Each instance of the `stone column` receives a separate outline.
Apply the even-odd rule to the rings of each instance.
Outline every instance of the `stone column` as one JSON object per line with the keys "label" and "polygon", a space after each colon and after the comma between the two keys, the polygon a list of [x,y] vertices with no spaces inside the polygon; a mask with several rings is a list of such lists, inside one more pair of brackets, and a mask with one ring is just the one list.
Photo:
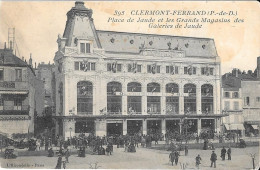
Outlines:
{"label": "stone column", "polygon": [[183,88],[183,84],[180,84],[179,87],[179,114],[184,115],[184,95]]}
{"label": "stone column", "polygon": [[198,135],[200,135],[201,131],[201,119],[199,118],[197,123]]}
{"label": "stone column", "polygon": [[197,113],[198,114],[202,114],[201,105],[201,85],[199,84],[197,84],[196,91],[196,100],[197,106],[196,104],[197,109],[196,107]]}
{"label": "stone column", "polygon": [[127,120],[123,120],[123,135],[126,135],[127,133]]}
{"label": "stone column", "polygon": [[162,124],[161,129],[162,127],[162,132],[165,136],[166,130],[166,120],[164,119],[162,119],[161,126]]}
{"label": "stone column", "polygon": [[164,115],[166,114],[166,97],[165,96],[161,96],[161,114]]}
{"label": "stone column", "polygon": [[143,120],[143,135],[147,135],[147,120]]}
{"label": "stone column", "polygon": [[122,115],[127,115],[127,110],[128,112],[127,105],[127,94],[126,96],[127,90],[127,84],[126,83],[122,83],[122,94],[123,92],[122,99]]}

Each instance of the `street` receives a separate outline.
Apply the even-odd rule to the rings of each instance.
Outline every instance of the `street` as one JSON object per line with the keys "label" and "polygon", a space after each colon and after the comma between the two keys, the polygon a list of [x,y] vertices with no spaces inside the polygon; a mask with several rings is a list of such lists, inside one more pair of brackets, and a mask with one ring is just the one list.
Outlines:
{"label": "street", "polygon": [[[103,155],[92,155],[86,154],[86,158],[77,157],[77,155],[73,155],[69,157],[69,162],[66,166],[66,168],[81,169],[95,169],[95,162],[96,164],[96,168],[101,169],[181,169],[180,163],[186,165],[186,169],[195,169],[195,158],[199,153],[202,159],[200,169],[215,169],[210,167],[210,156],[212,152],[211,150],[204,150],[190,149],[188,155],[189,156],[184,156],[184,151],[181,151],[181,156],[180,156],[178,165],[171,166],[169,160],[169,152],[167,151],[158,150],[142,148],[137,148],[137,152],[135,153],[124,152],[124,148],[117,148],[114,145],[114,152],[111,156]],[[215,150],[218,157],[217,164],[217,169],[252,169],[252,158],[250,157],[250,153],[256,153],[255,163],[256,167],[259,165],[259,147],[248,147],[244,149],[236,148],[232,148],[232,160],[230,161],[226,160],[222,161],[220,157],[220,149],[219,148]],[[50,158],[45,156],[29,156],[25,157],[19,157],[16,159],[10,159],[8,160],[1,158],[1,168],[44,168],[46,169],[51,168],[55,168],[57,161],[57,157]],[[226,157],[227,160],[227,154]]]}

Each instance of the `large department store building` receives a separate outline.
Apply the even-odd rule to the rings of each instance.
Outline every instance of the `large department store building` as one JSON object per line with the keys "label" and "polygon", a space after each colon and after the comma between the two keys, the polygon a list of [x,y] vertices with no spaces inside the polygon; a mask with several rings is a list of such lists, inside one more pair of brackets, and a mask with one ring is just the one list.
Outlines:
{"label": "large department store building", "polygon": [[190,133],[189,132],[199,133],[204,130],[210,130],[218,133],[220,129],[222,113],[221,111],[220,62],[213,39],[137,33],[106,31],[96,30],[92,19],[92,10],[85,7],[83,2],[76,2],[74,7],[67,13],[67,20],[64,35],[57,38],[58,50],[55,55],[56,101],[56,133],[66,138],[76,136],[81,133],[93,133],[99,136],[118,134],[129,134],[138,133],[147,134],[157,132],[165,134],[167,130]]}

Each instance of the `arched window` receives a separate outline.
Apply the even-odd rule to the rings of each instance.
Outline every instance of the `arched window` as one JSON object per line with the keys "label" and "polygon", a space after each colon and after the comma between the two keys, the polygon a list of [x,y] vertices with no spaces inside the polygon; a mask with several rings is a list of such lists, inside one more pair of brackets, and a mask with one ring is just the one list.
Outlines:
{"label": "arched window", "polygon": [[117,82],[109,82],[107,85],[107,110],[108,114],[121,114],[122,112],[122,87],[121,83]]}
{"label": "arched window", "polygon": [[213,112],[213,86],[209,84],[205,84],[201,86],[201,105],[202,113],[207,114],[212,114]]}
{"label": "arched window", "polygon": [[166,114],[178,114],[179,112],[179,97],[178,92],[179,94],[179,88],[177,84],[173,83],[170,83],[166,85],[166,93],[169,93],[173,95],[169,96],[166,96]]}
{"label": "arched window", "polygon": [[93,114],[93,86],[91,82],[87,81],[82,81],[77,83],[77,113],[80,114]]}
{"label": "arched window", "polygon": [[160,92],[160,84],[156,83],[151,83],[147,84],[147,92]]}
{"label": "arched window", "polygon": [[128,83],[127,87],[127,91],[130,92],[141,92],[142,91],[141,87],[142,88],[141,84],[136,82],[131,82],[129,83]]}
{"label": "arched window", "polygon": [[196,86],[193,84],[185,84],[184,87],[184,113],[187,114],[196,114]]}
{"label": "arched window", "polygon": [[166,86],[166,93],[179,93],[179,88],[177,84],[173,83],[168,83]]}

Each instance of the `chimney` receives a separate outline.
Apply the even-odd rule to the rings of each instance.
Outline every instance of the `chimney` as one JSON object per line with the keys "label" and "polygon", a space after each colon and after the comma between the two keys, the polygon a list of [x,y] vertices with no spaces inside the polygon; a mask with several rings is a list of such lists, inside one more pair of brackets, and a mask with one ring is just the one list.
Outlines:
{"label": "chimney", "polygon": [[4,49],[6,49],[6,41],[4,44]]}
{"label": "chimney", "polygon": [[24,56],[22,56],[22,61],[24,61]]}
{"label": "chimney", "polygon": [[36,61],[35,63],[35,70],[36,68]]}
{"label": "chimney", "polygon": [[32,53],[30,53],[29,65],[32,66]]}
{"label": "chimney", "polygon": [[235,77],[238,77],[238,69],[235,69]]}

